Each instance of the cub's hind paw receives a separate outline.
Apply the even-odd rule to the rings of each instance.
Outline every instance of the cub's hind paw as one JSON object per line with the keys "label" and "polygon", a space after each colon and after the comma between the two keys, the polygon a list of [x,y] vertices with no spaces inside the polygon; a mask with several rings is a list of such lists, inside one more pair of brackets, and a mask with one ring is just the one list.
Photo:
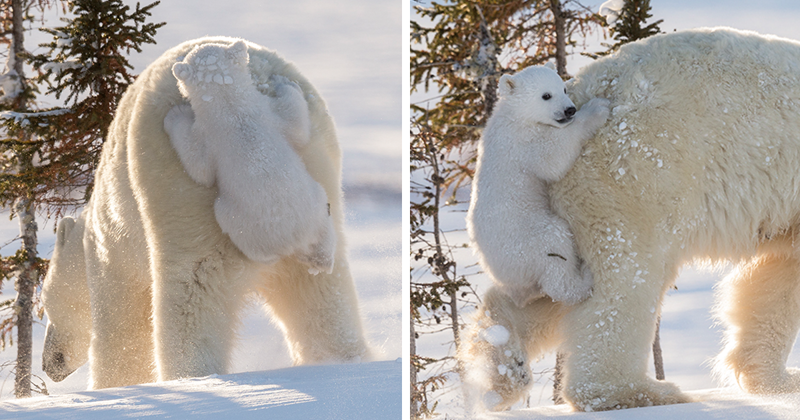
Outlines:
{"label": "cub's hind paw", "polygon": [[329,215],[328,219],[322,235],[320,239],[306,250],[295,255],[300,261],[309,266],[308,274],[316,275],[322,272],[329,274],[332,273],[334,267],[336,246],[336,233]]}

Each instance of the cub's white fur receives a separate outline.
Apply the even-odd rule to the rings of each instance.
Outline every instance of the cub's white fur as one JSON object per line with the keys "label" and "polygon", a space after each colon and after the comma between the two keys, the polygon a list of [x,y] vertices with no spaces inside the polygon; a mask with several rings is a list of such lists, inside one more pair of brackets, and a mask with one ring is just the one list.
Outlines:
{"label": "cub's white fur", "polygon": [[308,106],[298,85],[279,75],[271,76],[272,96],[261,94],[254,84],[248,68],[249,57],[246,44],[240,41],[230,45],[204,44],[191,51],[182,62],[176,63],[172,69],[183,95],[187,97],[191,105],[177,105],[167,115],[163,124],[187,173],[197,182],[207,187],[217,186],[218,194],[214,208],[217,222],[222,229],[249,259],[269,264],[284,256],[296,254],[310,265],[312,271],[330,272],[333,266],[336,239],[325,190],[310,176],[298,154],[310,141]]}
{"label": "cub's white fur", "polygon": [[591,272],[582,269],[568,224],[551,211],[546,185],[562,178],[578,156],[583,145],[606,121],[609,113],[607,99],[594,99],[578,112],[566,93],[564,83],[554,70],[536,65],[511,76],[506,74],[499,81],[499,101],[484,131],[478,150],[478,159],[467,222],[468,231],[482,266],[496,283],[520,306],[544,294],[558,301],[574,304],[590,296],[592,284]]}
{"label": "cub's white fur", "polygon": [[[249,76],[265,98],[253,98],[255,108],[278,102],[275,114],[290,114],[281,98],[294,92],[304,91],[308,120],[308,137],[290,132],[304,125],[290,123],[284,136],[291,141],[299,158],[292,165],[302,166],[323,189],[330,206],[330,218],[323,199],[313,203],[322,207],[335,228],[335,253],[332,273],[310,274],[307,261],[299,254],[283,256],[271,265],[247,257],[221,228],[214,211],[219,189],[195,182],[183,165],[163,126],[168,112],[186,102],[171,69],[201,45],[229,46],[237,44],[236,39],[216,37],[189,41],[169,50],[146,69],[123,95],[102,152],[92,198],[76,223],[66,218],[59,227],[59,238],[44,288],[44,301],[49,323],[44,355],[44,369],[54,379],[62,379],[88,358],[90,365],[90,388],[102,388],[228,372],[240,313],[252,292],[260,296],[283,333],[294,364],[358,361],[371,358],[361,325],[354,285],[349,270],[344,246],[341,186],[341,157],[333,122],[319,93],[296,68],[274,52],[247,42]],[[246,182],[234,197],[257,193],[258,183]],[[242,226],[264,226],[254,213],[246,213]],[[218,141],[243,139],[240,132],[219,133]],[[236,158],[215,156],[209,158],[209,166]],[[267,84],[290,85],[289,79],[298,85],[283,89],[268,89]],[[238,108],[226,111],[250,116],[249,110]],[[255,156],[264,155],[254,143]],[[251,162],[245,155],[241,169]]]}

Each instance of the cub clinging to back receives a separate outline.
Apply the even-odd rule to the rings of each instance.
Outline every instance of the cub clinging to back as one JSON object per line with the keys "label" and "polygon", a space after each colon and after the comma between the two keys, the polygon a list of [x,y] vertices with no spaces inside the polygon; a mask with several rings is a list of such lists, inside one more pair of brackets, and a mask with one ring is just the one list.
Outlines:
{"label": "cub clinging to back", "polygon": [[503,291],[521,307],[533,299],[546,295],[557,301],[573,304],[581,301],[591,294],[592,276],[578,258],[569,225],[551,211],[546,184],[560,180],[572,166],[583,145],[607,121],[609,100],[595,98],[578,111],[567,95],[563,81],[552,69],[533,65],[514,75],[504,75],[499,82],[499,100],[485,128],[478,150],[478,159],[467,220],[467,225],[473,247],[478,255],[482,266]]}
{"label": "cub clinging to back", "polygon": [[216,185],[219,191],[214,207],[216,219],[222,229],[249,259],[272,264],[282,256],[294,255],[308,264],[312,273],[332,270],[336,240],[325,191],[311,176],[297,153],[309,143],[310,125],[307,104],[298,85],[281,76],[270,77],[269,95],[262,94],[252,81],[248,66],[248,46],[240,40],[231,45],[205,44],[195,48],[184,59],[173,66],[173,72],[191,105],[178,105],[167,114],[164,124],[170,140],[187,172],[194,181],[209,187]]}

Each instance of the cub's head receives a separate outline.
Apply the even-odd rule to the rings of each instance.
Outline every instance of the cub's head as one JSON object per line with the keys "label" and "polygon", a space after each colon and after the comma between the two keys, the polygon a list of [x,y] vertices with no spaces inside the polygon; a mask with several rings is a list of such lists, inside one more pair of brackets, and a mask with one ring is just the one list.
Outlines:
{"label": "cub's head", "polygon": [[172,68],[172,72],[178,80],[178,84],[183,95],[191,98],[191,95],[209,95],[224,88],[233,91],[243,83],[252,85],[248,64],[249,60],[248,48],[244,41],[238,41],[230,45],[214,44],[204,44],[196,47],[180,62],[175,63]]}
{"label": "cub's head", "polygon": [[558,127],[564,127],[571,123],[576,111],[576,107],[567,95],[565,85],[560,76],[551,68],[543,66],[531,66],[513,75],[503,75],[499,82],[499,96],[505,111],[511,113],[511,117],[521,122],[543,124]]}

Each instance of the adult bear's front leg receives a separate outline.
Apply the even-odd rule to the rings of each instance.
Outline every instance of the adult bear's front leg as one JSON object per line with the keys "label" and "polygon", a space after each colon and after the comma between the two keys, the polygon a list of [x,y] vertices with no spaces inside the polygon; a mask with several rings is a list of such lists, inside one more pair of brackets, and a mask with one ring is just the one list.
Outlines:
{"label": "adult bear's front leg", "polygon": [[648,378],[647,365],[662,297],[667,285],[671,284],[675,273],[661,257],[662,253],[644,246],[646,240],[638,238],[626,230],[624,223],[620,223],[596,231],[593,240],[582,242],[590,245],[583,250],[594,274],[595,283],[593,296],[575,307],[564,319],[565,349],[568,353],[564,392],[565,399],[577,410],[592,411],[680,403],[690,401],[674,384]]}
{"label": "adult bear's front leg", "polygon": [[[153,353],[151,311],[151,294],[148,272],[145,265],[134,263],[137,246],[131,246],[122,253],[119,247],[114,248],[90,231],[86,241],[94,246],[87,249],[86,262],[87,283],[91,299],[92,329],[89,357],[90,362],[89,389],[98,389],[152,382],[156,380],[153,374]],[[129,238],[127,245],[139,243]]]}

